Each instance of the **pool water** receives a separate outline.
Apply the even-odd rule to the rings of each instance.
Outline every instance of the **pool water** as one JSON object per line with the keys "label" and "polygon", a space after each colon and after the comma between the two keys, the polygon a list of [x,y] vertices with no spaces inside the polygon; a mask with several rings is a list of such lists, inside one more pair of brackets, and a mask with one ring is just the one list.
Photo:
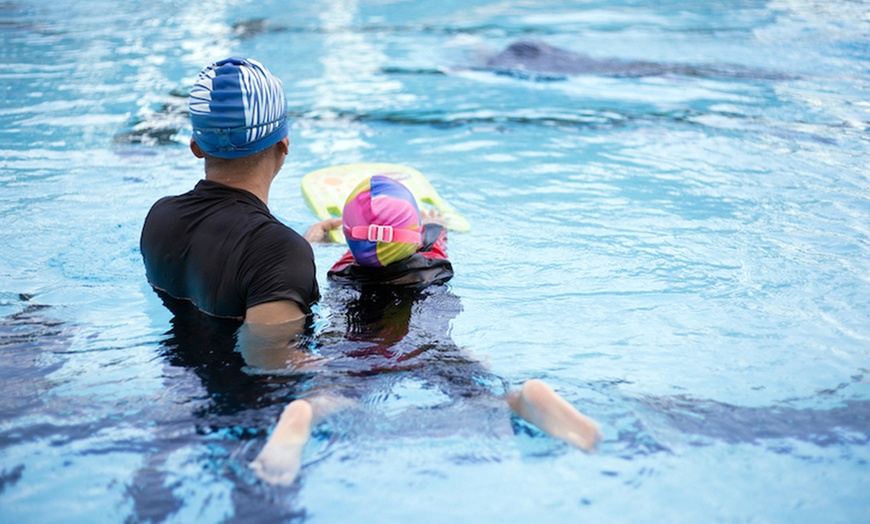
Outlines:
{"label": "pool water", "polygon": [[[0,522],[581,522],[870,522],[870,255],[870,2],[776,0],[761,2],[486,0],[411,2],[396,0],[53,2],[23,0],[0,3],[0,318]],[[401,344],[423,348],[432,341],[469,352],[489,367],[491,391],[539,377],[602,426],[606,438],[595,455],[580,453],[511,418],[503,407],[453,398],[416,375],[397,372],[360,377],[355,392],[364,402],[317,427],[298,483],[284,488],[264,485],[247,469],[286,402],[314,386],[308,374],[254,374],[233,350],[233,331],[173,319],[146,283],[137,241],[144,216],[157,197],[188,191],[202,175],[202,165],[189,153],[184,94],[202,66],[231,54],[255,56],[283,80],[289,98],[291,154],[271,193],[270,207],[286,224],[303,231],[314,219],[301,198],[300,179],[313,169],[350,162],[394,162],[416,167],[472,223],[472,231],[449,236],[456,274],[445,296],[413,311]],[[493,70],[486,60],[516,41],[537,41],[615,65],[616,71]],[[327,299],[319,310],[311,345],[327,355],[347,347],[341,311]],[[344,249],[331,244],[315,247],[321,288],[330,297],[325,271]],[[427,314],[450,325],[431,335]]]}

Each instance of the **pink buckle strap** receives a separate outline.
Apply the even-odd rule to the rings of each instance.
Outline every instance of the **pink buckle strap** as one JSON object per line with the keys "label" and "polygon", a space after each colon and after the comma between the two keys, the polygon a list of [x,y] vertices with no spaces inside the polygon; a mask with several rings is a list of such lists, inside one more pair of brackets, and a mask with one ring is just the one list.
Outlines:
{"label": "pink buckle strap", "polygon": [[374,242],[398,242],[415,244],[419,244],[422,238],[419,232],[402,229],[395,229],[391,226],[384,226],[372,224],[368,226],[356,226],[348,230],[346,227],[345,231],[350,233],[349,237],[354,240],[366,240]]}
{"label": "pink buckle strap", "polygon": [[367,240],[375,242],[392,242],[394,232],[392,226],[381,226],[373,224],[368,226],[367,233]]}

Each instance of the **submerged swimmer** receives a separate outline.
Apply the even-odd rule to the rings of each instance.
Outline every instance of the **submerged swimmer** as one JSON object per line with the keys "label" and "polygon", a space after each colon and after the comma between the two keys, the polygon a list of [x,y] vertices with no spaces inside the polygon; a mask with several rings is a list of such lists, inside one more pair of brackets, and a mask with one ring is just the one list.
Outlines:
{"label": "submerged swimmer", "polygon": [[586,54],[556,47],[537,41],[518,41],[511,44],[501,52],[486,59],[485,64],[474,69],[491,71],[497,73],[532,79],[543,80],[561,79],[576,75],[596,75],[628,78],[669,75],[715,78],[742,78],[784,80],[790,77],[779,73],[733,65],[698,65],[628,60],[613,58],[594,58]]}
{"label": "submerged swimmer", "polygon": [[[371,316],[373,308],[364,300],[371,295],[389,293],[389,289],[418,291],[447,282],[454,274],[446,252],[446,229],[438,223],[439,216],[429,213],[421,216],[414,197],[406,187],[389,177],[377,175],[361,182],[348,198],[343,210],[343,230],[350,249],[328,272],[328,279],[338,286],[355,288],[364,306],[348,312],[348,330],[363,332],[374,322],[360,321],[360,317]],[[309,398],[294,400],[286,407],[271,435],[251,466],[262,480],[275,484],[291,484],[297,476],[301,465],[301,457],[314,425],[330,414],[353,403],[348,397],[333,395],[316,395]],[[543,381],[534,379],[525,382],[518,390],[506,392],[504,402],[520,417],[549,435],[587,452],[594,450],[602,437],[597,423],[577,410]],[[459,355],[458,348],[445,347],[436,341],[423,353],[441,351],[448,355],[444,358],[420,356],[417,363],[406,355],[395,358],[396,344],[407,333],[396,326],[385,322],[375,337],[380,343],[363,350],[373,352],[383,371],[399,371],[430,366],[443,374],[438,385],[444,389],[464,388],[458,396],[473,396],[482,388],[473,378],[482,368],[480,363]],[[402,300],[397,297],[387,308]],[[434,382],[440,378],[428,377]]]}

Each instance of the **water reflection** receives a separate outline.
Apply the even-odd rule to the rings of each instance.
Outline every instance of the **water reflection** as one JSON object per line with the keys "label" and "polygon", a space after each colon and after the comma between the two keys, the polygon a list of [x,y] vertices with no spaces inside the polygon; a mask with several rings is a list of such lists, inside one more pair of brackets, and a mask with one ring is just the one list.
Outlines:
{"label": "water reflection", "polygon": [[[866,445],[870,440],[870,401],[854,398],[851,393],[869,383],[868,370],[861,368],[849,383],[821,391],[810,397],[785,400],[771,405],[745,406],[707,398],[699,398],[688,394],[660,396],[647,395],[636,398],[628,398],[618,391],[625,381],[601,382],[589,386],[602,393],[614,404],[608,411],[617,433],[604,447],[612,453],[630,460],[656,453],[680,454],[684,448],[721,445],[748,445],[764,447],[778,453],[802,456],[812,452],[813,446],[818,449],[841,447],[844,451],[855,445]],[[812,447],[800,447],[805,443]]]}
{"label": "water reflection", "polygon": [[[191,507],[178,482],[212,486],[208,490],[227,490],[235,520],[273,518],[285,521],[307,518],[290,489],[290,499],[267,496],[245,468],[288,400],[317,393],[338,392],[357,401],[357,405],[314,433],[320,444],[315,461],[330,455],[330,441],[364,435],[375,439],[467,435],[498,439],[518,431],[535,436],[541,435],[526,424],[510,424],[508,409],[497,400],[507,385],[451,340],[450,323],[462,310],[461,300],[446,287],[436,287],[420,295],[391,290],[375,293],[330,288],[324,299],[325,324],[299,338],[285,340],[285,348],[302,346],[329,361],[316,371],[302,374],[290,372],[252,373],[237,322],[218,321],[192,309],[178,308],[160,350],[166,364],[163,393],[134,416],[148,427],[149,438],[114,436],[111,445],[91,441],[101,434],[114,434],[134,421],[128,416],[39,424],[44,414],[90,409],[77,397],[44,403],[54,395],[44,395],[59,387],[48,376],[68,363],[65,357],[76,329],[53,318],[48,307],[31,303],[0,321],[1,377],[6,387],[0,406],[5,426],[0,433],[0,447],[22,461],[4,463],[0,472],[0,493],[13,489],[21,482],[35,483],[26,455],[16,449],[49,437],[55,446],[70,447],[87,443],[94,452],[135,451],[142,459],[130,476],[125,495],[132,501],[131,515],[138,521],[162,521]],[[742,406],[684,395],[629,398],[619,392],[620,383],[589,385],[615,405],[595,410],[607,414],[621,430],[606,443],[604,451],[631,460],[648,454],[678,453],[681,445],[749,444],[767,447],[779,453],[806,455],[808,448],[794,449],[801,442],[822,448],[867,444],[870,438],[870,402],[850,397],[851,390],[869,382],[863,369],[851,381],[806,399],[794,399],[768,406]],[[493,459],[492,450],[458,448],[455,460],[466,463]],[[210,472],[185,478],[183,470],[192,463]],[[835,401],[832,408],[805,407],[814,403]],[[548,445],[545,454],[559,453],[559,447]]]}
{"label": "water reflection", "polygon": [[[44,421],[43,413],[50,412],[49,400],[43,395],[55,386],[49,375],[63,367],[63,359],[58,356],[69,348],[74,332],[72,327],[52,317],[48,306],[26,302],[27,297],[22,297],[25,302],[20,311],[0,319],[0,379],[3,385],[3,393],[0,397],[0,421],[4,421],[0,433],[0,451],[35,438],[55,436],[69,430],[73,433],[83,433],[87,431],[87,424],[79,425],[78,429]],[[7,463],[1,465],[3,474],[0,480],[0,494],[3,490],[3,483],[17,481],[20,477],[20,465],[11,466]],[[7,465],[11,467],[11,472],[6,470]]]}
{"label": "water reflection", "polygon": [[813,444],[820,447],[840,445],[866,445],[870,440],[870,401],[854,400],[843,400],[840,406],[824,409],[791,406],[787,404],[772,406],[740,406],[707,399],[699,399],[686,395],[664,397],[644,397],[639,403],[657,422],[644,415],[648,422],[659,426],[666,425],[670,431],[677,431],[692,444],[701,445],[717,442],[733,444],[764,444],[788,452],[790,446],[784,441],[791,440]]}
{"label": "water reflection", "polygon": [[[151,414],[153,441],[146,446],[142,464],[134,473],[127,492],[132,502],[136,521],[164,521],[192,504],[179,490],[176,480],[186,462],[204,465],[220,479],[204,474],[193,479],[194,483],[211,486],[210,491],[225,489],[233,502],[236,520],[242,521],[246,518],[287,521],[300,518],[305,515],[286,501],[266,500],[252,487],[253,479],[245,470],[245,442],[264,438],[285,404],[302,393],[310,377],[302,373],[252,373],[238,345],[239,340],[253,341],[247,333],[240,330],[241,322],[212,317],[201,312],[190,303],[163,296],[164,303],[173,314],[169,329],[161,343],[160,352],[166,364],[163,374],[165,393],[158,413]],[[283,348],[295,347],[296,340],[284,339]],[[264,364],[263,360],[255,360],[253,364]]]}
{"label": "water reflection", "polygon": [[332,376],[332,386],[348,392],[353,397],[364,397],[373,389],[359,378],[403,373],[403,379],[419,382],[422,388],[441,392],[447,402],[492,395],[491,385],[498,385],[497,395],[504,392],[504,382],[489,372],[481,363],[455,344],[450,336],[450,323],[462,310],[460,299],[445,286],[435,286],[423,291],[382,288],[362,291],[345,288],[331,288],[323,302],[332,312],[329,326],[318,335],[318,352],[329,360],[328,367]]}
{"label": "water reflection", "polygon": [[[169,365],[193,371],[206,393],[194,415],[207,427],[217,428],[238,426],[241,431],[251,422],[246,415],[254,415],[259,409],[282,404],[297,396],[308,378],[302,373],[288,373],[286,369],[281,369],[279,374],[251,373],[248,367],[266,364],[258,347],[247,348],[240,350],[237,343],[239,335],[251,344],[268,343],[270,348],[275,347],[275,340],[251,337],[246,330],[240,332],[241,322],[227,319],[220,319],[204,314],[189,303],[165,297],[164,301],[173,313],[170,329],[161,344],[164,357]],[[295,342],[288,337],[276,347],[286,348],[295,347]],[[244,360],[245,353],[253,360],[250,364]],[[275,357],[268,365],[272,365],[280,357]]]}

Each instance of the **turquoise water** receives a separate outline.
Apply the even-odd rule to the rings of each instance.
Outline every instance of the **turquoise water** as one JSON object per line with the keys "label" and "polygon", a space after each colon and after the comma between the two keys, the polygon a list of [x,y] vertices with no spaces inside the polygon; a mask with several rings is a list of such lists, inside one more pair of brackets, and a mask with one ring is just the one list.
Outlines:
{"label": "turquoise water", "polygon": [[[870,521],[870,198],[870,3],[857,1],[632,2],[494,1],[432,2],[368,1],[50,2],[27,0],[0,3],[0,257],[0,522],[191,522],[256,521],[365,522],[857,522]],[[182,96],[201,66],[230,54],[253,55],[285,81],[292,121],[290,158],[272,190],[270,208],[291,226],[303,230],[313,219],[300,197],[299,180],[309,170],[346,162],[383,161],[413,165],[473,224],[472,232],[450,235],[450,252],[458,273],[449,288],[462,304],[448,337],[512,385],[539,377],[602,425],[606,437],[597,455],[584,455],[515,422],[505,426],[507,413],[449,401],[414,377],[398,374],[359,381],[365,405],[321,426],[306,451],[301,480],[289,489],[264,486],[246,469],[286,401],[307,385],[306,377],[247,374],[232,352],[232,333],[182,332],[146,283],[137,241],[143,218],[154,199],[191,188],[203,170],[189,151]],[[619,73],[505,74],[483,68],[488,57],[522,38],[601,58],[695,67],[693,71],[639,76],[631,64]],[[339,312],[324,304],[317,323],[321,350],[341,346]],[[326,270],[343,251],[336,245],[315,248],[323,290]],[[405,341],[426,344],[416,316]]]}

